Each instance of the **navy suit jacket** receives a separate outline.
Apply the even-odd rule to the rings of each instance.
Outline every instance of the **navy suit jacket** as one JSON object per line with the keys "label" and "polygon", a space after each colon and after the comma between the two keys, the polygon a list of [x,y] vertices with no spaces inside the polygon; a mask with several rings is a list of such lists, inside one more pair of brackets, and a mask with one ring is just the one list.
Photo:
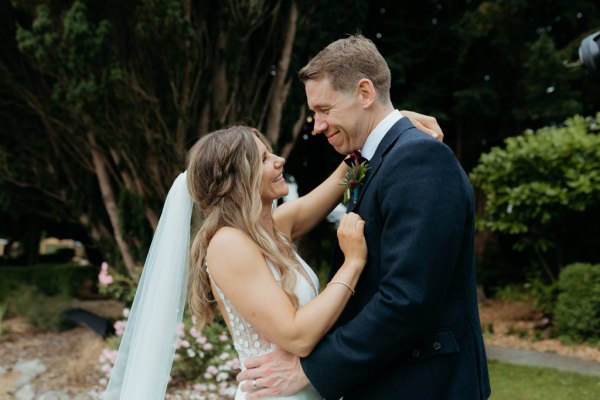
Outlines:
{"label": "navy suit jacket", "polygon": [[[407,118],[402,118],[386,134],[369,163],[369,168],[356,204],[350,206],[348,211],[356,212],[366,221],[365,234],[368,247],[368,261],[353,296],[338,321],[308,357],[301,359],[302,366],[311,383],[328,400],[343,399],[378,400],[402,399],[413,400],[454,400],[487,399],[491,393],[477,305],[474,251],[474,200],[470,182],[451,150],[445,145],[418,131]],[[343,263],[343,255],[338,248],[331,274]]]}

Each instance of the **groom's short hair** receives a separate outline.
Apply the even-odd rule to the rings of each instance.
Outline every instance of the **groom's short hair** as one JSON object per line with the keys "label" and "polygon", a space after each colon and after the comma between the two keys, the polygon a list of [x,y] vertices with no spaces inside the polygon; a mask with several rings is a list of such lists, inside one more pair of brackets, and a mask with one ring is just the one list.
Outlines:
{"label": "groom's short hair", "polygon": [[323,49],[298,72],[299,79],[304,83],[309,80],[320,80],[328,77],[334,90],[347,93],[354,91],[359,80],[365,78],[371,80],[382,103],[390,102],[391,73],[387,63],[373,42],[362,35],[356,34],[333,42]]}

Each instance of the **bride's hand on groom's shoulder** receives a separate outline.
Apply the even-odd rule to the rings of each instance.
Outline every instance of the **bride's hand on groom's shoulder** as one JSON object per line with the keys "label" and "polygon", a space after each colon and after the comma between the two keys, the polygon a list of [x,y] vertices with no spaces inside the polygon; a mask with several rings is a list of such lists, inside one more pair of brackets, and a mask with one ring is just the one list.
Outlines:
{"label": "bride's hand on groom's shoulder", "polygon": [[279,348],[270,353],[246,359],[244,362],[245,369],[237,375],[237,379],[240,383],[240,389],[247,393],[246,398],[249,400],[277,396],[287,396],[298,392],[304,389],[309,383],[309,382],[301,367],[299,357],[284,350]]}
{"label": "bride's hand on groom's shoulder", "polygon": [[444,134],[435,117],[430,116],[406,110],[401,110],[400,113],[411,121],[416,128],[425,133],[431,136],[435,139],[443,142]]}

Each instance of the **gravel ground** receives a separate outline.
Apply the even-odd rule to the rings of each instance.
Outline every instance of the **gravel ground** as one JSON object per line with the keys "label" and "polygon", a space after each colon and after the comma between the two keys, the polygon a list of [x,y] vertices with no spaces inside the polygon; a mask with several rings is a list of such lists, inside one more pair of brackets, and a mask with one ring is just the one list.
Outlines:
{"label": "gravel ground", "polygon": [[547,337],[549,331],[537,329],[544,322],[540,315],[532,310],[527,303],[520,303],[501,300],[487,300],[482,303],[480,309],[481,322],[485,332],[485,345],[494,345],[518,349],[525,349],[576,357],[590,361],[600,362],[600,348],[583,345],[564,345],[559,339]]}

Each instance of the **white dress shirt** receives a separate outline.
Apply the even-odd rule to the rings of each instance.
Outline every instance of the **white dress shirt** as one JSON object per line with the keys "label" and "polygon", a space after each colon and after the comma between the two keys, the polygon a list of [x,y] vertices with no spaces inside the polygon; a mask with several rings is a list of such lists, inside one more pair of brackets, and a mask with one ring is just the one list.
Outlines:
{"label": "white dress shirt", "polygon": [[367,159],[370,160],[373,156],[377,148],[382,140],[386,134],[397,121],[404,117],[398,110],[394,110],[386,116],[371,132],[368,136],[361,150],[361,155]]}

